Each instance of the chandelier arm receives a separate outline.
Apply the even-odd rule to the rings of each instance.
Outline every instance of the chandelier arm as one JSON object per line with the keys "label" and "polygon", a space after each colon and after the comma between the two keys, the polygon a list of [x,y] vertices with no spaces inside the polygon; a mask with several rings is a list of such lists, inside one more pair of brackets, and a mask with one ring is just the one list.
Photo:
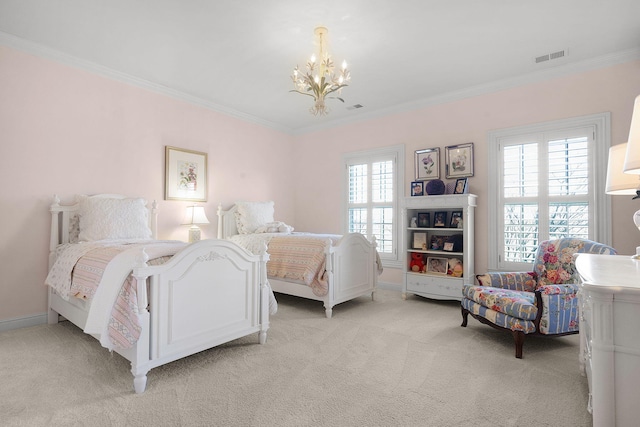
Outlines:
{"label": "chandelier arm", "polygon": [[304,95],[309,96],[315,99],[317,98],[314,95],[297,90],[291,90],[288,92],[294,92]]}

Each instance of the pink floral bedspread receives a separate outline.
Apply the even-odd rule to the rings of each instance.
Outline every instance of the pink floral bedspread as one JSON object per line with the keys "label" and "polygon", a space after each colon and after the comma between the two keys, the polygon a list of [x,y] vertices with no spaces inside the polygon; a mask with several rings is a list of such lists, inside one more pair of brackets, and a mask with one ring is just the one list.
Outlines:
{"label": "pink floral bedspread", "polygon": [[[138,310],[137,297],[137,281],[133,276],[129,275],[121,287],[111,313],[108,326],[108,335],[113,348],[124,349],[132,347],[139,339],[141,328],[137,314]],[[70,295],[90,302],[95,294],[107,266],[114,257],[124,251],[130,249],[132,245],[120,245],[100,248],[92,250],[78,260],[72,274]],[[147,261],[148,265],[161,265],[172,257],[164,256]]]}
{"label": "pink floral bedspread", "polygon": [[[130,274],[134,264],[131,258],[131,251],[137,252],[144,247],[147,252],[155,253],[147,263],[149,265],[161,265],[186,244],[174,241],[104,242],[60,245],[56,253],[56,260],[44,283],[50,286],[65,300],[76,298],[91,302],[85,332],[99,335],[101,344],[110,349],[125,349],[133,347],[140,337],[141,329],[139,318],[137,287],[136,279]],[[98,289],[109,266],[116,257],[129,254],[129,257],[119,258],[119,262],[112,267],[118,267],[114,271],[122,271],[120,277],[124,278],[124,283],[102,284],[108,288]],[[101,293],[103,297],[96,297],[96,293]],[[102,308],[94,310],[96,305]],[[91,329],[88,323],[92,323]]]}
{"label": "pink floral bedspread", "polygon": [[267,263],[267,277],[297,281],[309,285],[316,296],[323,297],[328,293],[328,280],[326,268],[326,254],[327,244],[336,245],[342,236],[329,234],[294,233],[290,234],[272,233],[234,235],[231,240],[253,253],[259,253],[266,243],[270,257]]}

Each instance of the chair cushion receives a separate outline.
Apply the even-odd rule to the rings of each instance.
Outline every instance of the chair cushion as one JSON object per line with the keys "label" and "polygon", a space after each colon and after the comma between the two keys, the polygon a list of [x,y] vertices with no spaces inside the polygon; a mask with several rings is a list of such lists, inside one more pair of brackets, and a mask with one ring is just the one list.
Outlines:
{"label": "chair cushion", "polygon": [[532,292],[518,291],[484,286],[470,285],[464,285],[462,292],[464,297],[492,310],[509,315],[516,318],[533,321],[536,317],[537,313],[537,308],[535,304],[535,294]]}
{"label": "chair cushion", "polygon": [[477,316],[483,317],[495,325],[501,327],[514,331],[521,331],[526,334],[537,332],[533,321],[520,319],[488,308],[469,299],[463,298],[462,303],[462,307],[466,309],[471,313]]}

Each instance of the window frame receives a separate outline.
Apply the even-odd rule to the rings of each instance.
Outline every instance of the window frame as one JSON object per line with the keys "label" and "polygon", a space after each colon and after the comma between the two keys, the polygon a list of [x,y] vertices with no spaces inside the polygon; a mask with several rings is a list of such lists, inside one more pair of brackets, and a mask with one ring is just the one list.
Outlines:
{"label": "window frame", "polygon": [[[400,254],[401,242],[400,236],[401,200],[403,196],[403,188],[405,165],[405,152],[404,145],[396,145],[387,147],[348,153],[343,154],[342,158],[343,168],[342,187],[341,228],[345,234],[349,231],[349,165],[367,163],[370,169],[370,165],[374,162],[388,160],[393,160],[395,167],[393,173],[394,182],[392,207],[393,211],[392,220],[392,234],[393,238],[392,247],[392,253],[384,253],[380,252],[380,257],[383,267],[396,268],[401,268],[403,264]],[[371,214],[371,208],[376,205],[369,200],[367,206],[369,218]]]}
{"label": "window frame", "polygon": [[[611,245],[611,223],[605,219],[611,218],[611,198],[605,194],[607,155],[610,144],[610,112],[596,114],[497,130],[488,133],[488,204],[489,208],[488,235],[488,269],[496,271],[523,271],[531,268],[532,263],[516,263],[504,261],[504,213],[502,173],[502,154],[501,147],[508,141],[512,143],[518,139],[545,143],[561,133],[578,128],[588,128],[592,133],[589,148],[589,192],[588,196],[590,228],[592,232],[591,239]],[[541,204],[549,202],[549,194],[538,194],[536,203]],[[547,170],[544,175],[548,177]]]}

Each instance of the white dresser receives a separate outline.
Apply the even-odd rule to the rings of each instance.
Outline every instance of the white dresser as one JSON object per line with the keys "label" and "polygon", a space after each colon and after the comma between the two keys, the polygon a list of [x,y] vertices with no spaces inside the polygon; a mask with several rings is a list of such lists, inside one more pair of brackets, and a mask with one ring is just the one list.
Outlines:
{"label": "white dresser", "polygon": [[640,261],[627,256],[618,256],[581,254],[577,256],[576,267],[582,280],[580,294],[581,307],[580,328],[580,366],[588,377],[589,387],[589,409],[593,416],[593,427],[634,426],[640,425]]}

